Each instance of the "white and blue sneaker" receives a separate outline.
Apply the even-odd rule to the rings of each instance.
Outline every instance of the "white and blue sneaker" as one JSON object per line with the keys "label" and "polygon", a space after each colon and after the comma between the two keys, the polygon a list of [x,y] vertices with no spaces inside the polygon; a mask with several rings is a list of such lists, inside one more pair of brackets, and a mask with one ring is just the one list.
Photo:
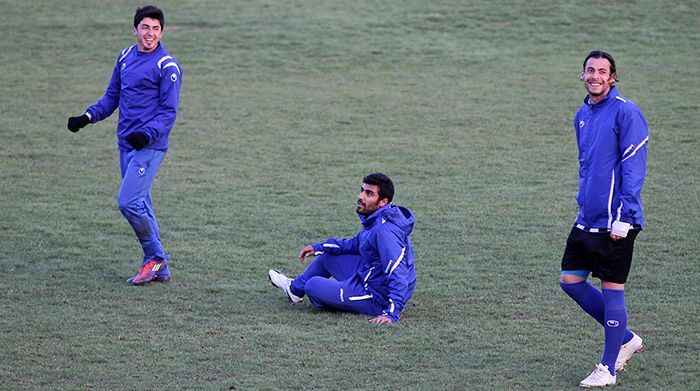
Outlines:
{"label": "white and blue sneaker", "polygon": [[596,365],[596,369],[586,378],[580,382],[580,386],[585,388],[604,387],[608,385],[615,385],[616,381],[616,376],[611,374],[607,365],[602,365],[604,364],[600,363]]}
{"label": "white and blue sneaker", "polygon": [[286,294],[290,301],[294,303],[298,303],[302,301],[304,297],[300,297],[292,293],[290,289],[291,283],[293,279],[286,276],[284,273],[277,269],[270,269],[268,273],[268,277],[272,285],[282,290]]}

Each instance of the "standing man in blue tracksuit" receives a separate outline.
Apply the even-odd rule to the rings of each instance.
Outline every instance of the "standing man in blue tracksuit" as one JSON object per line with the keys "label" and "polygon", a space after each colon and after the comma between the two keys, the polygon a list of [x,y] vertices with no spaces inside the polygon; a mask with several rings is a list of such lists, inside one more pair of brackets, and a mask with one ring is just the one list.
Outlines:
{"label": "standing man in blue tracksuit", "polygon": [[394,192],[394,185],[390,178],[380,172],[364,177],[357,203],[357,212],[364,228],[355,237],[347,239],[331,239],[302,248],[298,257],[301,262],[308,256],[317,255],[302,274],[292,279],[276,269],[269,270],[268,276],[272,284],[281,289],[293,304],[302,301],[305,294],[316,307],[369,315],[372,323],[397,323],[415,288],[416,280],[413,249],[411,245],[410,234],[413,229],[414,217],[410,210],[392,203]]}
{"label": "standing man in blue tracksuit", "polygon": [[[584,60],[581,78],[588,95],[575,117],[574,124],[579,152],[579,187],[576,197],[579,209],[575,224],[570,233],[562,260],[561,287],[581,308],[604,327],[605,341],[601,361],[590,375],[579,384],[583,387],[600,387],[616,384],[616,372],[623,370],[630,358],[644,347],[641,338],[627,328],[627,314],[624,296],[624,287],[630,270],[635,239],[643,227],[644,221],[641,199],[641,193],[646,171],[648,127],[639,107],[621,95],[615,85],[617,78],[615,61],[609,53],[602,51],[593,51]],[[586,281],[590,273],[601,280],[602,292]]]}
{"label": "standing man in blue tracksuit", "polygon": [[122,181],[118,199],[119,209],[132,227],[141,245],[144,254],[139,272],[126,282],[137,285],[155,281],[167,281],[171,278],[168,263],[169,255],[163,250],[150,196],[151,186],[167,151],[170,132],[176,120],[182,76],[181,67],[160,41],[163,35],[164,21],[163,12],[155,6],[149,5],[136,9],[132,32],[136,40],[136,44],[121,51],[117,57],[111,79],[104,95],[97,103],[89,107],[83,115],[69,118],[67,126],[70,131],[78,132],[81,128],[109,117],[119,107],[119,117],[117,132]]}

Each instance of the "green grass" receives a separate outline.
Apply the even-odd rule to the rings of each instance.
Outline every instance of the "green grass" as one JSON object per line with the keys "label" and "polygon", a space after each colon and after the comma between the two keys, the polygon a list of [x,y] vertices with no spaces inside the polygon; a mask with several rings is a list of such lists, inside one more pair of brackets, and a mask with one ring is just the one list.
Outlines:
{"label": "green grass", "polygon": [[[631,328],[644,337],[649,347],[618,380],[618,389],[693,389],[698,387],[700,329],[698,325],[699,175],[700,69],[697,64],[700,5],[697,1],[661,2],[500,2],[472,1],[324,2],[164,1],[167,45],[185,68],[180,111],[168,154],[154,186],[155,205],[165,246],[174,259],[172,283],[132,288],[123,281],[135,272],[140,254],[135,238],[116,207],[119,178],[115,134],[116,116],[73,135],[65,129],[66,117],[80,113],[103,94],[118,51],[134,42],[129,28],[136,2],[14,1],[0,1],[0,200],[0,389],[574,389],[600,357],[603,333],[558,287],[559,261],[575,211],[577,154],[571,120],[585,93],[578,79],[583,58],[591,49],[604,48],[617,56],[621,92],[641,106],[650,125],[649,168],[643,195],[648,226],[639,237],[627,297]],[[389,327],[370,325],[363,316],[316,311],[308,302],[293,307],[268,285],[265,272],[272,266],[297,274],[305,266],[294,260],[299,247],[329,236],[351,236],[360,228],[353,207],[361,176],[378,169],[392,176],[397,186],[397,202],[414,210],[417,220],[413,236],[419,283],[401,323]]]}

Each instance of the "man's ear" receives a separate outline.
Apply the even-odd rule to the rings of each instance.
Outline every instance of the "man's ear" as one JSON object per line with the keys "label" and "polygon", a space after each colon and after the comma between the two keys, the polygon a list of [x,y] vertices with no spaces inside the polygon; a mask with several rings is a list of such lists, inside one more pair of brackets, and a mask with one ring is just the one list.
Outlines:
{"label": "man's ear", "polygon": [[386,206],[389,202],[390,201],[386,198],[381,199],[378,205],[380,208]]}

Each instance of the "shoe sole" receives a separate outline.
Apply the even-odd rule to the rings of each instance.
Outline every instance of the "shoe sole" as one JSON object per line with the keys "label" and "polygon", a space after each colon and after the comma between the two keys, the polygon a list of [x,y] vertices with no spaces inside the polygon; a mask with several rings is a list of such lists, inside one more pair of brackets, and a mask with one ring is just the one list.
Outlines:
{"label": "shoe sole", "polygon": [[624,372],[626,367],[632,358],[636,355],[642,352],[646,347],[643,342],[638,349],[634,351],[630,357],[625,361],[620,369],[615,372]]}
{"label": "shoe sole", "polygon": [[136,282],[132,280],[131,283],[133,285],[143,285],[147,284],[151,282],[155,282],[156,278],[156,276],[154,276],[148,279],[145,279],[141,281]]}
{"label": "shoe sole", "polygon": [[614,386],[617,384],[615,383],[611,383],[603,386],[595,385],[596,386],[590,385],[583,385],[579,384],[580,387],[583,388],[589,389],[590,388],[600,388],[610,386]]}
{"label": "shoe sole", "polygon": [[136,283],[133,282],[133,278],[127,279],[126,283],[133,285],[144,285],[153,282],[158,282],[165,283],[169,282],[171,278],[170,276],[166,277],[155,276],[153,279]]}

